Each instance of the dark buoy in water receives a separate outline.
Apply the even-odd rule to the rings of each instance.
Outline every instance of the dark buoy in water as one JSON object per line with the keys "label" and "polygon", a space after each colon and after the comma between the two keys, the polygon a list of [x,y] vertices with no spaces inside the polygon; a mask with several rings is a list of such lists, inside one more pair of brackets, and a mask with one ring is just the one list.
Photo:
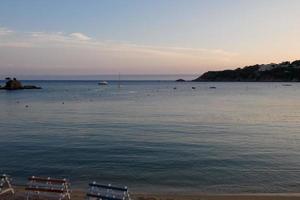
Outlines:
{"label": "dark buoy in water", "polygon": [[62,104],[65,104],[63,101]]}
{"label": "dark buoy in water", "polygon": [[212,86],[211,85],[210,89],[216,89],[216,87]]}
{"label": "dark buoy in water", "polygon": [[175,87],[172,89],[176,90],[178,88]]}
{"label": "dark buoy in water", "polygon": [[197,87],[192,87],[193,90],[197,89],[195,88]]}
{"label": "dark buoy in water", "polygon": [[30,105],[25,105],[26,108],[30,107],[28,106]]}

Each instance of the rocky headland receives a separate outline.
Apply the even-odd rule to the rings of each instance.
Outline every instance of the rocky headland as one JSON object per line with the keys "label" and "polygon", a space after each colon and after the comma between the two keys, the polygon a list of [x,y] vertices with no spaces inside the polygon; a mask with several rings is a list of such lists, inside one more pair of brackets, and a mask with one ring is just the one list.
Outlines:
{"label": "rocky headland", "polygon": [[275,64],[273,63],[269,64],[265,64],[259,65],[259,64],[251,66],[247,66],[243,68],[238,68],[234,70],[213,71],[209,71],[205,73],[193,81],[200,82],[206,82],[210,81],[221,82],[300,82],[300,60],[297,60],[293,62],[286,61],[279,64]]}

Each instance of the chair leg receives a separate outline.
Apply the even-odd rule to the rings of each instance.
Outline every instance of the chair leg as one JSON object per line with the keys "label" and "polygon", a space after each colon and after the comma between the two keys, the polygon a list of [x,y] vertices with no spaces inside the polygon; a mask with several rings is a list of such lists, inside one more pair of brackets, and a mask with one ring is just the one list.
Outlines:
{"label": "chair leg", "polygon": [[11,196],[11,199],[14,200],[15,199],[15,195],[14,192]]}

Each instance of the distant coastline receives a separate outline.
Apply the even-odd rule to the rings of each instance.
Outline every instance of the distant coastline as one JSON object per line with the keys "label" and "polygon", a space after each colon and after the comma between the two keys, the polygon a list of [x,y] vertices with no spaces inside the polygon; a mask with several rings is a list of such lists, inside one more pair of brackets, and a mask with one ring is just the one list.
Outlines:
{"label": "distant coastline", "polygon": [[300,59],[292,62],[287,61],[279,64],[272,63],[270,64],[260,64],[262,65],[257,64],[252,66],[247,66],[243,68],[238,68],[234,70],[213,71],[209,71],[192,81],[197,82],[300,82]]}
{"label": "distant coastline", "polygon": [[[67,75],[22,75],[16,74],[18,75],[13,75],[16,76],[19,80],[26,81],[79,81],[97,81],[101,80],[114,81],[118,81],[118,74],[107,74],[85,75],[71,75],[73,74]],[[197,78],[197,74],[120,74],[120,77],[121,81],[172,81],[177,79],[182,78],[186,80],[191,80]],[[10,75],[3,75],[0,79],[8,76]],[[0,82],[4,82],[2,81],[0,80]]]}

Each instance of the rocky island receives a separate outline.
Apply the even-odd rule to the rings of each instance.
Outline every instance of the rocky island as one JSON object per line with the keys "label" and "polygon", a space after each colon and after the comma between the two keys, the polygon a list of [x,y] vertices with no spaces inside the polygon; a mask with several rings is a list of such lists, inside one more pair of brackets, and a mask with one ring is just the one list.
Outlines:
{"label": "rocky island", "polygon": [[183,79],[177,79],[176,82],[187,82]]}
{"label": "rocky island", "polygon": [[214,71],[210,71],[205,73],[193,81],[198,82],[206,82],[210,81],[221,82],[300,82],[300,60],[297,60],[293,62],[286,61],[279,64],[275,64],[273,63],[269,64],[255,65],[251,66],[247,66],[243,68],[238,68],[234,70]]}
{"label": "rocky island", "polygon": [[31,89],[40,89],[42,88],[37,86],[31,85],[25,85],[23,86],[21,82],[15,78],[12,79],[8,77],[8,78],[4,79],[6,80],[5,86],[3,87],[0,86],[0,90],[14,90]]}

